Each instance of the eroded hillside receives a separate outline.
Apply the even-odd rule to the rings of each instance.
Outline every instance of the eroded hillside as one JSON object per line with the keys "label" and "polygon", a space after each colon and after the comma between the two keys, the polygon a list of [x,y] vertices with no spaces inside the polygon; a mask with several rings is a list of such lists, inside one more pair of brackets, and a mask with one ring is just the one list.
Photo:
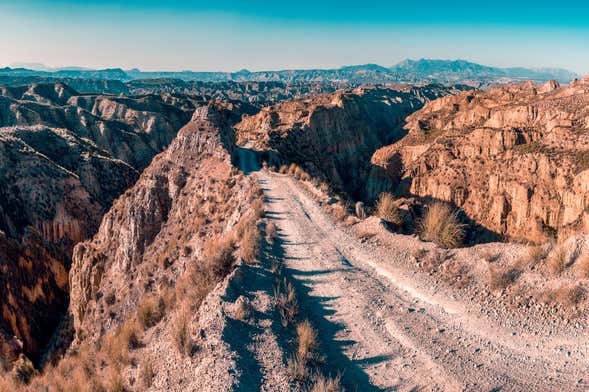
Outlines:
{"label": "eroded hillside", "polygon": [[589,115],[587,108],[589,97],[589,80],[587,77],[562,88],[554,80],[538,88],[530,83],[492,89],[488,92],[469,92],[431,102],[422,109],[407,118],[407,135],[400,141],[376,152],[372,158],[373,167],[368,190],[374,196],[384,190],[394,189],[399,195],[416,196],[423,199],[437,199],[450,202],[464,210],[471,219],[497,235],[540,242],[558,235],[565,237],[572,233],[587,230],[589,198]]}
{"label": "eroded hillside", "polygon": [[363,198],[365,182],[370,168],[370,157],[376,149],[400,139],[404,134],[402,127],[404,118],[430,101],[443,96],[460,92],[458,88],[439,85],[427,85],[422,87],[406,86],[395,88],[362,88],[321,95],[306,99],[286,101],[264,109],[256,115],[244,118],[242,122],[236,125],[239,144],[258,151],[262,151],[271,164],[294,163],[301,165],[312,175],[327,181],[339,191],[344,191],[359,199]]}
{"label": "eroded hillside", "polygon": [[3,331],[0,345],[13,355],[22,350],[36,362],[68,305],[68,275],[73,245],[92,236],[97,230],[103,215],[117,197],[137,180],[139,173],[151,160],[153,156],[167,146],[182,126],[188,121],[197,102],[187,99],[167,104],[159,95],[131,98],[79,94],[63,83],[1,88],[0,101],[0,258],[3,264],[0,291],[3,299],[0,327]]}

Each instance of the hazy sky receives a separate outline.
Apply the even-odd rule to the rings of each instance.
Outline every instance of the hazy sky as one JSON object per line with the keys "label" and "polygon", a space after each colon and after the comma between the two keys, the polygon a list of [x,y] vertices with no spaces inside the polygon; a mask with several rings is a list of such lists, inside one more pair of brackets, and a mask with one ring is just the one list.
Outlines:
{"label": "hazy sky", "polygon": [[321,1],[317,0],[273,1],[234,1],[230,0],[202,1],[137,1],[0,0],[0,66],[16,62],[38,62],[53,66],[79,65],[97,68],[112,67],[131,68],[136,67],[146,70],[217,70],[230,71],[245,68],[252,70],[296,68],[326,68],[352,64],[375,63],[388,66],[406,58],[459,58],[496,66],[564,67],[583,74],[589,73],[589,2],[530,0],[517,2],[504,0],[489,2],[481,0],[455,1],[432,0],[409,1]]}

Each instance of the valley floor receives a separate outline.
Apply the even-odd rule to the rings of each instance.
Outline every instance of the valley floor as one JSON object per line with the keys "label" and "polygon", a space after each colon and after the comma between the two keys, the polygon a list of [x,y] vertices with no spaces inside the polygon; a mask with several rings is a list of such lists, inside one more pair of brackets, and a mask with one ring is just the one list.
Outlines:
{"label": "valley floor", "polygon": [[[343,386],[349,391],[391,390],[583,390],[589,386],[586,374],[587,340],[559,338],[537,331],[522,332],[521,326],[509,328],[497,313],[479,314],[467,298],[457,298],[423,280],[409,265],[411,242],[403,247],[384,249],[360,240],[344,227],[334,223],[313,199],[291,178],[280,174],[257,172],[258,180],[265,194],[267,219],[277,225],[279,237],[275,246],[277,256],[284,265],[285,271],[296,287],[302,314],[309,319],[318,331],[321,351],[331,373],[341,373]],[[418,241],[406,235],[408,241]],[[406,264],[406,269],[397,267]]]}

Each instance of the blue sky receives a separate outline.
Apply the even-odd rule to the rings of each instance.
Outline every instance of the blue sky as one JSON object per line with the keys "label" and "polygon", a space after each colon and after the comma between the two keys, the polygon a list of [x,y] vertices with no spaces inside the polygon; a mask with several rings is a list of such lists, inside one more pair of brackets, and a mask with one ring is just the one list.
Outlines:
{"label": "blue sky", "polygon": [[39,62],[54,66],[77,65],[93,67],[136,67],[147,70],[237,70],[243,68],[254,70],[296,68],[327,68],[353,64],[374,63],[388,66],[406,58],[459,58],[496,66],[564,67],[583,74],[589,73],[589,3],[575,1],[559,2],[541,0],[513,2],[501,0],[491,2],[473,1],[333,1],[305,0],[291,1],[160,1],[116,0],[86,1],[0,0],[0,35],[0,66],[18,62]]}

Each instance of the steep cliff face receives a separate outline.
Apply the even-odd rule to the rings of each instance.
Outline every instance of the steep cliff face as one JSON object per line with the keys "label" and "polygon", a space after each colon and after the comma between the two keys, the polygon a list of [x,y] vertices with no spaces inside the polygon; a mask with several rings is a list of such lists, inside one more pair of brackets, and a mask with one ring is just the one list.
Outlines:
{"label": "steep cliff face", "polygon": [[70,309],[73,316],[78,342],[96,340],[119,325],[136,311],[140,301],[150,295],[161,296],[166,289],[176,284],[189,265],[200,262],[204,243],[229,231],[251,207],[255,195],[251,180],[238,173],[231,164],[231,157],[236,146],[232,126],[236,114],[225,106],[214,103],[196,110],[192,119],[180,132],[168,149],[154,158],[153,162],[143,173],[137,183],[115,202],[109,212],[105,215],[99,230],[92,240],[78,244],[74,250],[72,270],[70,275],[71,295]]}
{"label": "steep cliff face", "polygon": [[363,198],[365,180],[368,175],[370,157],[376,149],[397,140],[403,135],[402,125],[405,117],[431,100],[456,92],[458,90],[438,85],[429,85],[422,87],[376,88],[362,88],[341,91],[300,100],[286,101],[264,109],[257,115],[244,118],[236,127],[239,144],[258,150],[276,152],[285,162],[294,162],[303,166],[314,175],[327,180],[338,189],[349,193],[358,198]]}
{"label": "steep cliff face", "polygon": [[129,165],[113,158],[95,146],[66,130],[35,126],[28,127],[0,128],[0,243],[0,255],[2,274],[0,285],[0,298],[6,299],[1,306],[0,328],[10,331],[23,341],[25,352],[37,359],[38,350],[46,342],[67,304],[67,272],[69,268],[71,250],[74,244],[90,236],[96,231],[102,215],[118,195],[125,189],[132,185],[138,176],[137,171]]}
{"label": "steep cliff face", "polygon": [[428,104],[421,110],[408,117],[406,127],[408,134],[400,141],[377,151],[372,158],[373,167],[369,183],[369,191],[374,195],[385,189],[395,188],[399,193],[449,201],[463,209],[470,218],[498,235],[540,241],[557,234],[563,235],[588,229],[589,181],[589,78],[583,78],[562,89],[554,80],[538,88],[530,83],[493,89],[485,93],[468,92],[458,96],[442,98]]}
{"label": "steep cliff face", "polygon": [[178,130],[189,120],[191,112],[198,103],[189,98],[179,98],[172,104],[165,103],[162,97],[149,96],[125,99],[121,98],[80,95],[64,83],[0,88],[0,107],[0,264],[2,275],[0,282],[0,346],[10,350],[19,345],[36,362],[67,307],[69,287],[67,278],[73,245],[92,236],[97,230],[103,215],[121,193],[136,182],[140,170],[147,165],[155,154],[167,146]]}

